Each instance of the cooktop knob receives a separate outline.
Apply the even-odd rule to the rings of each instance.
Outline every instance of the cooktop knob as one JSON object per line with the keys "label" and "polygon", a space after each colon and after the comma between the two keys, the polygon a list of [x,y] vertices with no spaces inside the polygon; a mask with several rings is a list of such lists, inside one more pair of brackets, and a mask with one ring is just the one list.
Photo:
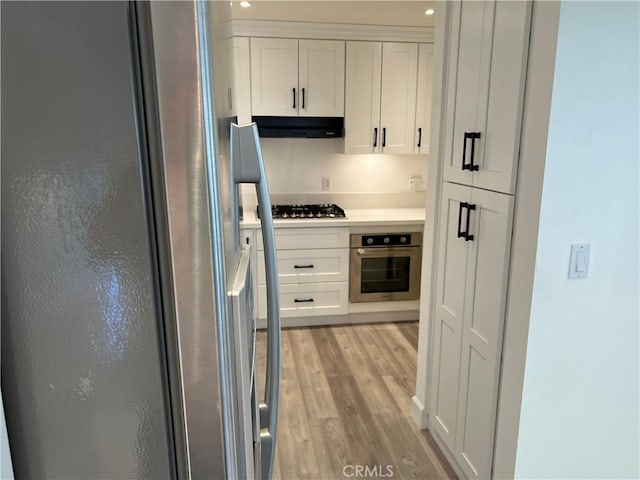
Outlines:
{"label": "cooktop knob", "polygon": [[368,239],[367,237],[366,243],[370,245],[373,244],[373,240],[374,242],[373,238],[369,237]]}
{"label": "cooktop knob", "polygon": [[313,213],[309,212],[307,215],[308,218],[312,218],[314,217]]}
{"label": "cooktop knob", "polygon": [[406,237],[401,237],[400,239],[400,243],[406,243],[407,241]]}
{"label": "cooktop knob", "polygon": [[390,243],[390,239],[389,237],[385,237],[383,241],[384,241],[385,244],[389,244]]}
{"label": "cooktop knob", "polygon": [[282,215],[282,218],[288,218],[288,215],[285,211]]}

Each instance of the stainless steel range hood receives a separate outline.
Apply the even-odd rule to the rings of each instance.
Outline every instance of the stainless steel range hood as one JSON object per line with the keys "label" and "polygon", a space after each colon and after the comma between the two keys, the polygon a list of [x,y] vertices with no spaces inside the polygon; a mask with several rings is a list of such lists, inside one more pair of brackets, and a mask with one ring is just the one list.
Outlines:
{"label": "stainless steel range hood", "polygon": [[335,138],[344,136],[344,117],[293,117],[271,116],[255,116],[251,118],[258,126],[259,134],[261,138],[271,137],[272,138]]}

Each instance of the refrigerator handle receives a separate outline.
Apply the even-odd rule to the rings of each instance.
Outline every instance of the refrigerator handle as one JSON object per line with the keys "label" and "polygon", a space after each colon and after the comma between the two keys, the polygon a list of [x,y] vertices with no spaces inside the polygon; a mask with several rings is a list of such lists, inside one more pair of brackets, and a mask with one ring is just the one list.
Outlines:
{"label": "refrigerator handle", "polygon": [[265,400],[259,405],[260,427],[261,464],[260,474],[261,480],[270,480],[272,475],[277,434],[277,426],[280,391],[281,328],[277,263],[274,228],[268,189],[256,123],[239,126],[231,123],[231,153],[234,183],[254,183],[260,207],[265,263],[267,303],[267,346]]}

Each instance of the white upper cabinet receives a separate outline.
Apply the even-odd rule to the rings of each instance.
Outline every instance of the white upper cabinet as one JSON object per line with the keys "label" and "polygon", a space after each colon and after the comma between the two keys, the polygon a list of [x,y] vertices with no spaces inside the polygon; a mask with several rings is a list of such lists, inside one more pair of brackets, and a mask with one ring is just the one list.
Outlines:
{"label": "white upper cabinet", "polygon": [[382,43],[374,42],[347,42],[346,66],[345,134],[345,154],[364,154],[379,153],[380,113],[382,59]]}
{"label": "white upper cabinet", "polygon": [[251,81],[252,115],[261,116],[294,116],[298,114],[297,96],[298,92],[298,40],[263,38],[251,38]]}
{"label": "white upper cabinet", "polygon": [[414,149],[415,153],[424,154],[428,154],[430,146],[431,112],[433,85],[433,44],[420,44],[418,52],[418,72],[417,91],[416,114],[416,123],[414,145]]}
{"label": "white upper cabinet", "polygon": [[252,115],[260,116],[344,116],[344,85],[345,41],[300,40],[263,38],[251,38],[251,83]]}
{"label": "white upper cabinet", "polygon": [[[418,86],[419,45],[414,43],[396,43],[362,42],[347,42],[345,130],[345,153],[351,154],[362,153],[380,153],[399,154],[426,153],[423,149],[417,147],[418,140],[428,149],[428,125],[424,123],[423,118],[430,118],[431,90],[430,83],[427,91]],[[430,79],[432,67],[431,63],[426,61],[421,73]],[[416,126],[416,112],[418,112],[422,138],[418,138]],[[420,92],[422,104],[417,104],[418,92]]]}
{"label": "white upper cabinet", "polygon": [[382,66],[382,86],[380,124],[382,129],[381,148],[381,153],[397,154],[414,153],[414,136],[416,104],[418,45],[405,43],[383,43]]}
{"label": "white upper cabinet", "polygon": [[345,41],[299,40],[299,116],[315,116],[338,117],[344,116],[345,51]]}
{"label": "white upper cabinet", "polygon": [[448,78],[447,121],[445,127],[444,176],[446,180],[507,193],[514,193],[518,155],[531,10],[531,2],[467,1],[453,4],[452,41],[450,51],[458,53],[451,56],[447,74]]}

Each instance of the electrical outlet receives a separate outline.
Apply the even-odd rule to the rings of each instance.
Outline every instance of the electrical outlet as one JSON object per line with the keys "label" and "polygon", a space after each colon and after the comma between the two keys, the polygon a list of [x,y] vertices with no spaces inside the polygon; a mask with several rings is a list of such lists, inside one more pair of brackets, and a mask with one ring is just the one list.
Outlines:
{"label": "electrical outlet", "polygon": [[332,189],[332,178],[330,177],[322,177],[322,191],[331,191]]}
{"label": "electrical outlet", "polygon": [[422,189],[423,181],[422,176],[418,175],[413,175],[409,177],[409,187],[410,191],[419,191]]}

